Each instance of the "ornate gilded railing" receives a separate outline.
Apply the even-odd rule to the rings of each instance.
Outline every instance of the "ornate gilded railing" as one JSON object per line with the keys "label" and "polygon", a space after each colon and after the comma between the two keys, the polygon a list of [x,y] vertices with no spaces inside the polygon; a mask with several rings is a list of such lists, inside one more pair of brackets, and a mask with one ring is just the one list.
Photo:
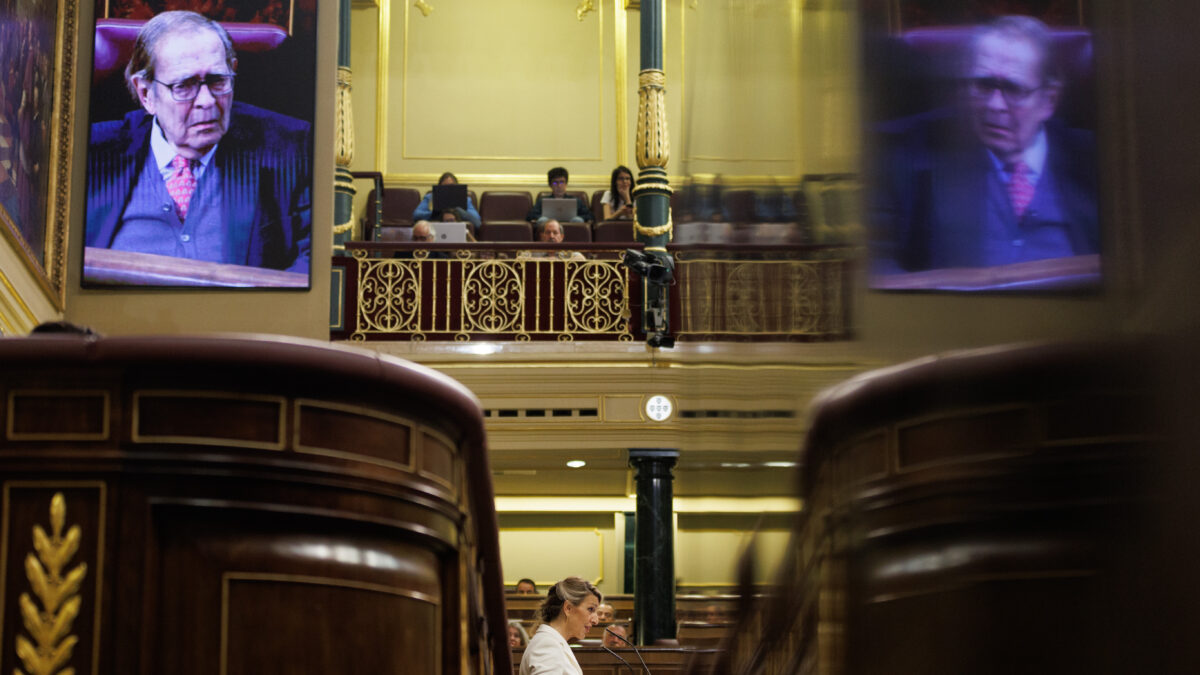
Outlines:
{"label": "ornate gilded railing", "polygon": [[531,245],[520,251],[511,245],[475,244],[460,248],[443,245],[430,247],[396,244],[347,244],[353,253],[353,287],[347,286],[346,304],[353,309],[353,329],[348,332],[351,340],[386,339],[435,340],[547,340],[570,341],[582,339],[632,340],[629,274],[611,247],[586,245],[590,259],[551,245]]}
{"label": "ornate gilded railing", "polygon": [[672,245],[668,247],[676,259],[677,293],[673,294],[672,302],[678,309],[675,333],[680,340],[701,341],[740,339],[814,340],[836,340],[850,338],[849,304],[853,267],[852,249],[848,247],[824,247],[748,246],[728,247]]}
{"label": "ornate gilded railing", "polygon": [[[356,340],[488,340],[627,341],[643,339],[638,323],[641,281],[620,264],[621,251],[641,245],[573,244],[569,247],[544,244],[419,245],[400,243],[346,242],[353,258],[334,258],[334,294],[331,315],[331,338]],[[739,246],[722,248],[670,245],[678,263],[670,297],[673,332],[684,341],[745,340],[837,340],[850,338],[849,303],[852,274],[851,250],[844,247]]]}

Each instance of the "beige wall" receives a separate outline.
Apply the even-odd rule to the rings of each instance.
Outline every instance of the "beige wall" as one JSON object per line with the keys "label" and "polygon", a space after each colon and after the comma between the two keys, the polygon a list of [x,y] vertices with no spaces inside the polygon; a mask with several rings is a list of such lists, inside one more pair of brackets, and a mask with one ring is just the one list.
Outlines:
{"label": "beige wall", "polygon": [[[620,511],[599,511],[578,513],[546,512],[501,512],[499,517],[502,566],[506,586],[513,587],[519,578],[532,578],[543,593],[547,586],[566,576],[580,576],[594,582],[603,594],[623,593],[629,572],[624,565],[626,514],[637,509],[630,498]],[[698,592],[713,587],[736,586],[737,562],[752,539],[755,546],[755,583],[766,584],[772,582],[772,574],[782,560],[789,540],[787,515],[780,514],[724,512],[720,509],[738,509],[738,500],[710,500],[698,511],[676,512],[674,533],[676,575],[680,593]],[[697,508],[696,500],[682,500],[679,505],[683,509]],[[580,501],[580,509],[588,508],[587,501]]]}

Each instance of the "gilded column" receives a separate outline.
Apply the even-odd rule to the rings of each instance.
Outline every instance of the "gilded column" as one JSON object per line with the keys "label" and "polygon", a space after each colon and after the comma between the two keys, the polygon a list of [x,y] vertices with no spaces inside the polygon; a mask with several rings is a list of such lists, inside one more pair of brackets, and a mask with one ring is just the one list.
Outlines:
{"label": "gilded column", "polygon": [[353,118],[351,101],[352,77],[350,66],[350,0],[339,0],[339,38],[336,113],[335,205],[333,255],[346,255],[344,241],[355,238],[353,230],[353,198],[356,192],[349,168],[353,158],[354,148]]}
{"label": "gilded column", "polygon": [[642,0],[640,8],[640,64],[635,152],[639,173],[634,192],[636,211],[635,236],[667,271],[656,275],[658,281],[648,278],[643,279],[644,296],[642,326],[651,346],[671,346],[669,325],[668,288],[674,269],[674,260],[665,247],[672,237],[672,222],[670,210],[671,189],[666,170],[669,157],[669,145],[665,101],[665,74],[663,70],[663,45],[665,10],[663,0]]}

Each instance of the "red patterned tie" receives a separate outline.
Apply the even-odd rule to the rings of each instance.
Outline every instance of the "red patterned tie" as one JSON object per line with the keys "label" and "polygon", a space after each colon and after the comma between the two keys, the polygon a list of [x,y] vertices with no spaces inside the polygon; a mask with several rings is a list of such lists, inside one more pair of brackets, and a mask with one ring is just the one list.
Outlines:
{"label": "red patterned tie", "polygon": [[1029,178],[1029,167],[1022,161],[1018,161],[1012,167],[1010,180],[1008,184],[1008,191],[1014,211],[1018,217],[1022,216],[1032,199],[1035,189]]}
{"label": "red patterned tie", "polygon": [[180,220],[186,219],[190,200],[196,188],[196,180],[192,172],[191,162],[186,158],[180,155],[176,155],[170,165],[175,171],[166,182],[167,189],[176,204]]}

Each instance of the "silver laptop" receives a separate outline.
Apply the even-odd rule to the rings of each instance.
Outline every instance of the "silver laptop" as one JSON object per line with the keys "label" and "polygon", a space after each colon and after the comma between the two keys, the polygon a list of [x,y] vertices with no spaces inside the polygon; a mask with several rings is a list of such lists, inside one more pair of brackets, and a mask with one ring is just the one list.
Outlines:
{"label": "silver laptop", "polygon": [[439,222],[433,224],[436,232],[435,243],[464,243],[468,242],[467,233],[468,224],[460,222]]}
{"label": "silver laptop", "polygon": [[568,198],[546,198],[542,200],[542,216],[551,219],[557,220],[561,222],[566,222],[576,217],[578,211],[577,200],[572,197]]}

